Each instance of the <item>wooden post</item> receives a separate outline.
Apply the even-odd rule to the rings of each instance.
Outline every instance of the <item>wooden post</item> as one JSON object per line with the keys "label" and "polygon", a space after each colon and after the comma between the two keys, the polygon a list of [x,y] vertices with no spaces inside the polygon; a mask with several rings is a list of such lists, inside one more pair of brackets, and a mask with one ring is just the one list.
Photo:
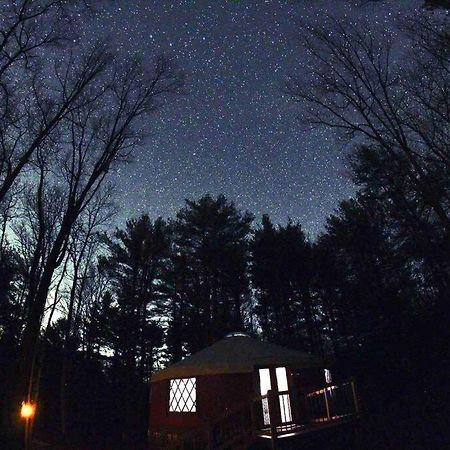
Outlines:
{"label": "wooden post", "polygon": [[25,450],[29,450],[30,446],[30,424],[29,419],[26,419],[25,422],[25,433],[24,444],[24,448]]}
{"label": "wooden post", "polygon": [[277,450],[277,415],[276,400],[277,394],[270,389],[267,393],[268,405],[270,421],[271,445],[272,450]]}
{"label": "wooden post", "polygon": [[[292,421],[295,423],[299,424],[300,422],[300,404],[299,393],[296,389],[292,389],[291,391],[290,389],[290,396],[289,396],[291,404]],[[303,410],[304,413],[304,407],[302,410]]]}
{"label": "wooden post", "polygon": [[359,408],[358,401],[357,397],[356,392],[355,380],[351,380],[351,384],[353,396],[355,411],[356,415],[359,415]]}
{"label": "wooden post", "polygon": [[325,386],[324,391],[324,395],[326,408],[327,416],[328,421],[330,421],[330,412],[328,400],[327,395],[327,389]]}

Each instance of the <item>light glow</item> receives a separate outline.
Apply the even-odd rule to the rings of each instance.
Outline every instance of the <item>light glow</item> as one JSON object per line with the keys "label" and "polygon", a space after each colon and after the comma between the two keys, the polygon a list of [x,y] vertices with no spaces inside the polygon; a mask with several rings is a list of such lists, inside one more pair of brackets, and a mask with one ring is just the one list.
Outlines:
{"label": "light glow", "polygon": [[34,417],[36,410],[36,405],[30,402],[22,402],[20,413],[20,416],[24,419],[28,420]]}

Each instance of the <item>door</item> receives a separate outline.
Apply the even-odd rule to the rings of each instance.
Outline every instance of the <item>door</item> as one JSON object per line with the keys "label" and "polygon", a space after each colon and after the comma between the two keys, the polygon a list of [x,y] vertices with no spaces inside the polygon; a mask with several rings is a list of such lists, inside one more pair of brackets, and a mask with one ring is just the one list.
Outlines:
{"label": "door", "polygon": [[[260,393],[262,396],[267,395],[267,391],[271,390],[277,393],[279,404],[279,410],[280,416],[277,422],[282,424],[292,422],[292,416],[287,375],[286,367],[278,367],[276,368],[267,368],[259,369]],[[274,414],[274,411],[269,411],[269,406],[268,399],[264,398],[262,401],[262,405],[264,425],[270,425],[270,414]]]}
{"label": "door", "polygon": [[275,369],[276,375],[278,396],[281,420],[281,423],[288,423],[292,422],[292,415],[290,398],[289,391],[286,368],[284,367],[278,367]]}

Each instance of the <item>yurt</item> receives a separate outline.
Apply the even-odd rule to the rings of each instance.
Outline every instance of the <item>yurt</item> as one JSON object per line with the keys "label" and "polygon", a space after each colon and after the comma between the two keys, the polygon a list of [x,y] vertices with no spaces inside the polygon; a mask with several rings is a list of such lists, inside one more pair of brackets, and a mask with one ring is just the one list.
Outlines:
{"label": "yurt", "polygon": [[[149,436],[155,448],[170,448],[170,443],[181,442],[185,436],[201,435],[203,430],[203,438],[207,440],[213,424],[224,423],[235,414],[242,410],[247,417],[236,418],[236,426],[242,426],[247,419],[262,429],[269,427],[274,423],[281,425],[288,425],[302,422],[302,409],[293,404],[298,401],[298,393],[312,392],[321,386],[330,386],[331,381],[330,363],[326,358],[309,354],[258,340],[241,333],[232,333],[216,343],[160,371],[154,373],[151,379],[149,427]],[[270,408],[270,395],[274,400],[275,407]]]}

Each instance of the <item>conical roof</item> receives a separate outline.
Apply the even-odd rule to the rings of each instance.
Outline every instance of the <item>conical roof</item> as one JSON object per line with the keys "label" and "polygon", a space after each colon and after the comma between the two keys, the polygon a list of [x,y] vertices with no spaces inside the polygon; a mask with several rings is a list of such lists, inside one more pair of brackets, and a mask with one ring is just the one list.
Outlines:
{"label": "conical roof", "polygon": [[325,358],[290,349],[258,340],[244,335],[240,334],[227,337],[200,351],[152,375],[152,382],[173,378],[179,378],[203,375],[239,373],[253,372],[255,368],[274,365],[283,366],[300,369],[305,368],[322,368],[328,365]]}

